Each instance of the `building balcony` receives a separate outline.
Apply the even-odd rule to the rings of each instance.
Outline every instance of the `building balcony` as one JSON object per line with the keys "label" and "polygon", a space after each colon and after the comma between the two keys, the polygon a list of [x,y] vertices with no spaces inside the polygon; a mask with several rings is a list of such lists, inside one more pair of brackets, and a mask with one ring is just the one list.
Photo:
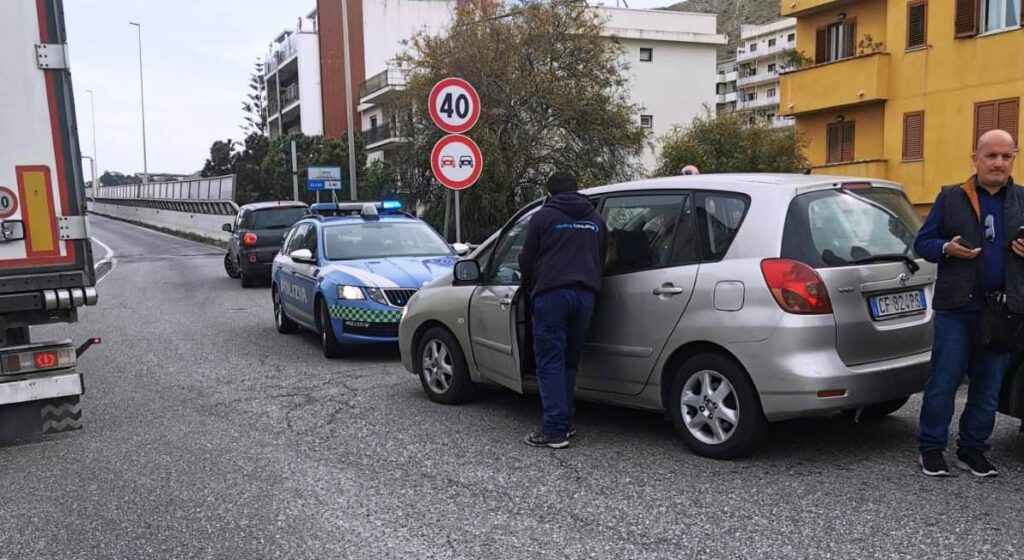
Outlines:
{"label": "building balcony", "polygon": [[719,72],[717,75],[717,83],[723,83],[736,82],[738,79],[738,71],[731,71],[729,72]]}
{"label": "building balcony", "polygon": [[371,77],[362,83],[359,88],[360,104],[381,104],[391,100],[397,93],[405,89],[406,83],[404,75],[396,69],[390,68]]}
{"label": "building balcony", "polygon": [[868,159],[848,162],[812,166],[812,174],[821,175],[835,175],[849,177],[859,177],[877,179],[883,179],[887,177],[887,160],[883,159]]}
{"label": "building balcony", "polygon": [[396,125],[387,125],[361,131],[361,136],[367,151],[381,149],[390,144],[402,142],[407,140],[402,136],[400,127]]}
{"label": "building balcony", "polygon": [[848,4],[857,0],[780,0],[781,12],[781,17],[801,17],[821,11],[833,9],[837,8],[844,4]]}
{"label": "building balcony", "polygon": [[287,110],[292,105],[300,101],[300,97],[299,86],[297,82],[282,89],[280,95],[280,103],[283,110]]}
{"label": "building balcony", "polygon": [[736,62],[739,63],[777,55],[784,53],[795,48],[795,43],[784,42],[783,44],[777,44],[771,47],[760,47],[752,52],[742,48],[738,48],[736,52]]}
{"label": "building balcony", "polygon": [[778,81],[780,77],[779,73],[776,71],[737,78],[737,87],[745,87],[769,82]]}
{"label": "building balcony", "polygon": [[268,76],[293,57],[297,55],[297,45],[294,35],[289,35],[276,45],[266,56],[264,71]]}
{"label": "building balcony", "polygon": [[772,106],[777,106],[779,103],[779,96],[767,97],[750,100],[743,100],[738,102],[737,106],[737,110],[743,111],[744,110],[750,110]]}
{"label": "building balcony", "polygon": [[729,103],[733,103],[737,102],[738,98],[736,92],[727,92],[729,93],[718,94],[717,96],[716,103],[721,104]]}
{"label": "building balcony", "polygon": [[888,53],[876,53],[797,69],[784,73],[781,78],[781,94],[780,108],[783,115],[792,116],[886,101],[889,94],[889,76],[890,66]]}

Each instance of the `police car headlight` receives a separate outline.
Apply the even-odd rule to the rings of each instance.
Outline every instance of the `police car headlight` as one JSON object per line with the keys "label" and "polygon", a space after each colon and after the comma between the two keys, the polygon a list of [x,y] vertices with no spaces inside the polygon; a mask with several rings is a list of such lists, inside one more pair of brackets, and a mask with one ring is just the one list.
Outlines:
{"label": "police car headlight", "polygon": [[338,285],[338,298],[344,300],[364,300],[365,298],[362,288],[355,286],[348,286]]}
{"label": "police car headlight", "polygon": [[389,304],[383,292],[380,288],[374,287],[367,287],[366,291],[369,297],[369,299],[381,305],[389,305]]}

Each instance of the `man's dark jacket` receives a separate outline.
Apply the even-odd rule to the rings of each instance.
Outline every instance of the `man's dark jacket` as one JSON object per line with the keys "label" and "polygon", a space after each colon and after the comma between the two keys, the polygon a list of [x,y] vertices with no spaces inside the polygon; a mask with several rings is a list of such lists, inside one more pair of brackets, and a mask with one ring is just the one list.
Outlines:
{"label": "man's dark jacket", "polygon": [[568,287],[581,287],[595,292],[599,292],[603,274],[607,232],[606,226],[589,199],[576,192],[553,194],[530,220],[519,262],[524,286],[529,286],[534,295],[557,288]]}

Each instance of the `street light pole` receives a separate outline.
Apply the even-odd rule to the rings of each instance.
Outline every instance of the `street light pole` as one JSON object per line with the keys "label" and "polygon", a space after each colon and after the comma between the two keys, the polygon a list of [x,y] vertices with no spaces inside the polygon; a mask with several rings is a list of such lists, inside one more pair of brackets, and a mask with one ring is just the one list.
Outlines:
{"label": "street light pole", "polygon": [[95,109],[94,102],[94,93],[92,89],[87,90],[90,96],[92,128],[93,144],[93,166],[96,167],[99,165],[95,162],[98,158],[97,154],[96,141]]}
{"label": "street light pole", "polygon": [[344,49],[345,99],[346,106],[347,138],[351,197],[353,201],[357,200],[357,178],[353,114],[352,85],[349,33],[348,0],[341,0],[342,10],[342,26]]}
{"label": "street light pole", "polygon": [[141,24],[134,22],[128,22],[137,28],[138,32],[139,59],[140,77],[140,95],[142,114],[142,137],[144,165],[143,180],[143,184],[148,184],[149,180],[146,144],[145,117],[144,94],[143,68],[142,57],[141,28]]}

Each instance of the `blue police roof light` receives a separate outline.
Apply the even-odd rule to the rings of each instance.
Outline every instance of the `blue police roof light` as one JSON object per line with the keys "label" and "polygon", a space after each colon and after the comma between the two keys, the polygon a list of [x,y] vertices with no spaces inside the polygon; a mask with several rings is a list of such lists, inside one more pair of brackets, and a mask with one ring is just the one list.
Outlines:
{"label": "blue police roof light", "polygon": [[381,208],[386,211],[394,211],[401,210],[402,206],[401,202],[397,200],[385,200],[381,202]]}

